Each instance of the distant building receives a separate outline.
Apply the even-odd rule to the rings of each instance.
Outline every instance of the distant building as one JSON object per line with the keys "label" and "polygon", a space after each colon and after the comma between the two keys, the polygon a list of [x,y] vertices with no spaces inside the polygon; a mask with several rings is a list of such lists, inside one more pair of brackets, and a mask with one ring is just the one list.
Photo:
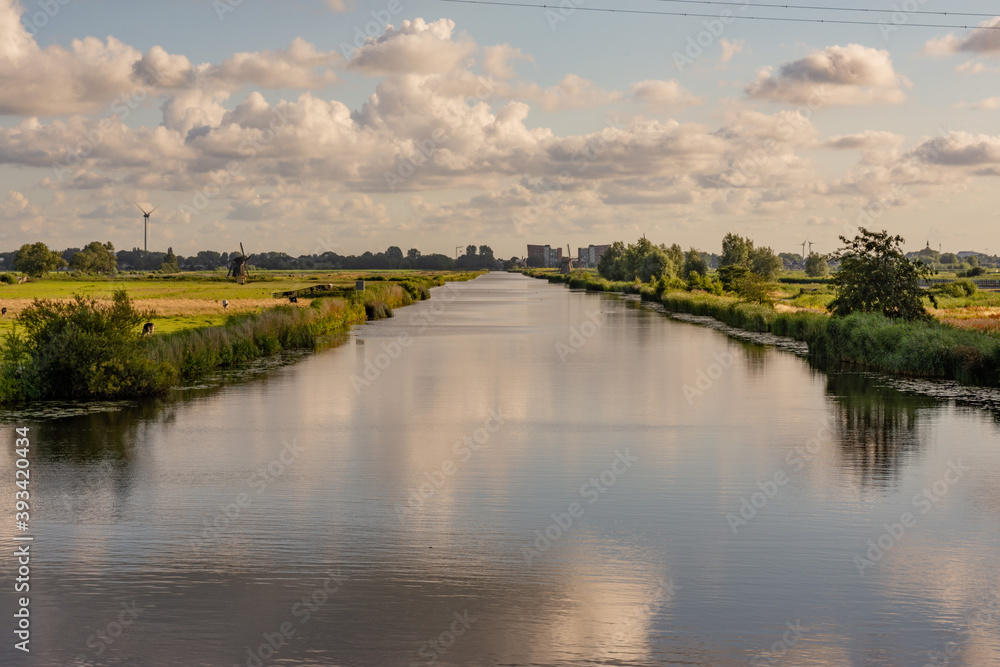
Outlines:
{"label": "distant building", "polygon": [[578,263],[581,268],[596,268],[601,257],[611,245],[591,245],[586,248],[578,248]]}
{"label": "distant building", "polygon": [[559,267],[563,256],[561,248],[552,249],[548,244],[544,246],[536,245],[527,245],[528,253],[529,266],[535,264],[547,268]]}

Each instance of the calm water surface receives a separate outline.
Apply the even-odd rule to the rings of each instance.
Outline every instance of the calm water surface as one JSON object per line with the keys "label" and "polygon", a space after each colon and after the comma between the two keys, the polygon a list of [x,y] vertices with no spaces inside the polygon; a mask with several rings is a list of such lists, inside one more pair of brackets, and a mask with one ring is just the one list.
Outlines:
{"label": "calm water surface", "polygon": [[[713,330],[675,321],[621,298],[580,293],[515,275],[491,274],[472,282],[434,289],[434,299],[396,312],[397,318],[356,328],[346,343],[243,384],[183,391],[170,400],[59,418],[4,415],[0,484],[13,495],[13,427],[31,426],[33,524],[30,657],[13,650],[10,620],[3,621],[2,665],[874,665],[1000,665],[1000,451],[995,413],[896,390],[874,377],[822,374],[794,354],[734,341]],[[12,519],[3,521],[2,618],[14,612]]]}

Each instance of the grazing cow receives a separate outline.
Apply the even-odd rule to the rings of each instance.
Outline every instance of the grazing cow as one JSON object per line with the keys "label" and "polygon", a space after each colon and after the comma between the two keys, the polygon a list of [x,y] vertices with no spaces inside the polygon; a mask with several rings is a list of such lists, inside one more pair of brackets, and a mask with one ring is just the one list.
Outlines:
{"label": "grazing cow", "polygon": [[227,300],[223,299],[222,302],[221,302],[224,309],[227,309],[229,305],[229,303]]}
{"label": "grazing cow", "polygon": [[7,312],[7,308],[6,307],[2,307],[4,308],[0,309],[0,316],[5,316]]}
{"label": "grazing cow", "polygon": [[142,336],[152,336],[154,332],[154,324],[151,322],[147,322],[144,326],[142,332]]}
{"label": "grazing cow", "polygon": [[293,296],[295,295],[289,297],[289,302],[292,303],[297,303],[298,301],[297,296]]}

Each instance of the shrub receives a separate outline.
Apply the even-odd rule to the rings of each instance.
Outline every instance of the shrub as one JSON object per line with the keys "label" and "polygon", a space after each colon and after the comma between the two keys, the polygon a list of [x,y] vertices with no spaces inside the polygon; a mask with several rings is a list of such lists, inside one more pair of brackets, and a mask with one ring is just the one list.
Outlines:
{"label": "shrub", "polygon": [[364,303],[364,307],[367,320],[378,320],[393,317],[393,311],[385,302],[377,299],[366,299]]}
{"label": "shrub", "polygon": [[935,292],[952,297],[960,298],[974,295],[978,290],[977,285],[970,280],[966,279],[962,279],[938,286],[934,288]]}
{"label": "shrub", "polygon": [[135,309],[124,290],[116,290],[110,305],[77,295],[68,303],[37,299],[18,316],[15,328],[7,337],[0,373],[4,378],[4,399],[100,398],[106,399],[152,395],[166,391],[177,376],[169,366],[151,361],[146,354],[148,341],[141,337],[140,327],[154,313]]}
{"label": "shrub", "polygon": [[773,308],[774,300],[770,293],[770,286],[765,278],[753,272],[749,272],[736,280],[733,286],[735,293],[743,300],[749,302],[767,306]]}

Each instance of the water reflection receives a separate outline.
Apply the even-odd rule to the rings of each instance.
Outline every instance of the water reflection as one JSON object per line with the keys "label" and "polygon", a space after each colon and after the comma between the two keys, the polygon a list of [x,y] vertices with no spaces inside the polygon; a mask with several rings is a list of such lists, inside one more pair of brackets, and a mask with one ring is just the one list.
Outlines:
{"label": "water reflection", "polygon": [[127,406],[117,410],[96,412],[37,424],[35,436],[39,442],[44,442],[45,446],[37,449],[35,453],[38,461],[58,461],[76,464],[87,464],[104,461],[126,463],[133,458],[137,444],[143,439],[143,433],[151,422],[165,426],[174,422],[178,408],[174,402],[166,400],[150,400]]}
{"label": "water reflection", "polygon": [[[540,665],[726,665],[749,664],[842,665],[919,665],[954,636],[957,619],[977,605],[976,591],[1000,587],[983,554],[999,554],[997,495],[983,492],[1000,486],[1000,450],[991,416],[895,390],[859,374],[819,374],[803,358],[678,322],[609,296],[584,294],[513,276],[490,276],[454,288],[454,297],[420,334],[410,319],[429,304],[416,304],[393,318],[354,330],[356,345],[318,355],[247,384],[184,392],[170,400],[126,407],[121,411],[38,421],[38,471],[39,585],[33,601],[39,648],[26,665],[87,664],[240,665],[287,621],[297,631],[265,665]],[[912,507],[911,499],[959,458],[974,469],[860,578],[851,560]],[[624,449],[640,460],[530,563],[522,552],[611,460]],[[135,625],[98,656],[87,639],[116,619],[122,603],[134,601],[144,610]],[[507,420],[482,451],[466,460],[452,445],[477,430],[495,407]],[[404,331],[414,336],[411,344],[360,389],[349,381]],[[788,450],[802,445],[825,419],[832,424],[824,449],[799,470],[787,464]],[[997,657],[996,623],[963,648],[965,664],[988,664]],[[556,350],[598,308],[607,318],[564,360]],[[405,521],[393,509],[423,484],[434,484],[433,494]],[[742,511],[741,498],[754,499],[747,524],[732,532],[725,514]],[[774,649],[797,620],[810,630],[799,640]],[[283,443],[294,438],[304,447],[292,462],[281,463]],[[330,575],[347,577],[334,593],[318,595]],[[698,395],[684,394],[702,373],[711,375]],[[9,454],[0,453],[0,479],[11,474]],[[11,647],[0,644],[0,665],[14,662]],[[10,596],[0,596],[0,617],[12,615]],[[242,492],[252,501],[224,516]],[[318,596],[306,621],[301,602]],[[259,492],[254,482],[263,470],[271,476]],[[213,539],[196,540],[211,523]],[[791,479],[772,484],[779,469]]]}
{"label": "water reflection", "polygon": [[941,403],[925,396],[906,393],[893,389],[873,376],[855,373],[832,373],[827,380],[827,393],[831,396],[836,407],[836,436],[843,466],[854,474],[860,487],[887,488],[898,483],[904,466],[927,444],[932,435],[922,425],[929,420],[927,413],[941,409]]}
{"label": "water reflection", "polygon": [[766,368],[770,355],[775,354],[775,350],[764,345],[760,345],[751,343],[742,343],[741,347],[746,368],[751,376],[761,377],[765,374]]}

